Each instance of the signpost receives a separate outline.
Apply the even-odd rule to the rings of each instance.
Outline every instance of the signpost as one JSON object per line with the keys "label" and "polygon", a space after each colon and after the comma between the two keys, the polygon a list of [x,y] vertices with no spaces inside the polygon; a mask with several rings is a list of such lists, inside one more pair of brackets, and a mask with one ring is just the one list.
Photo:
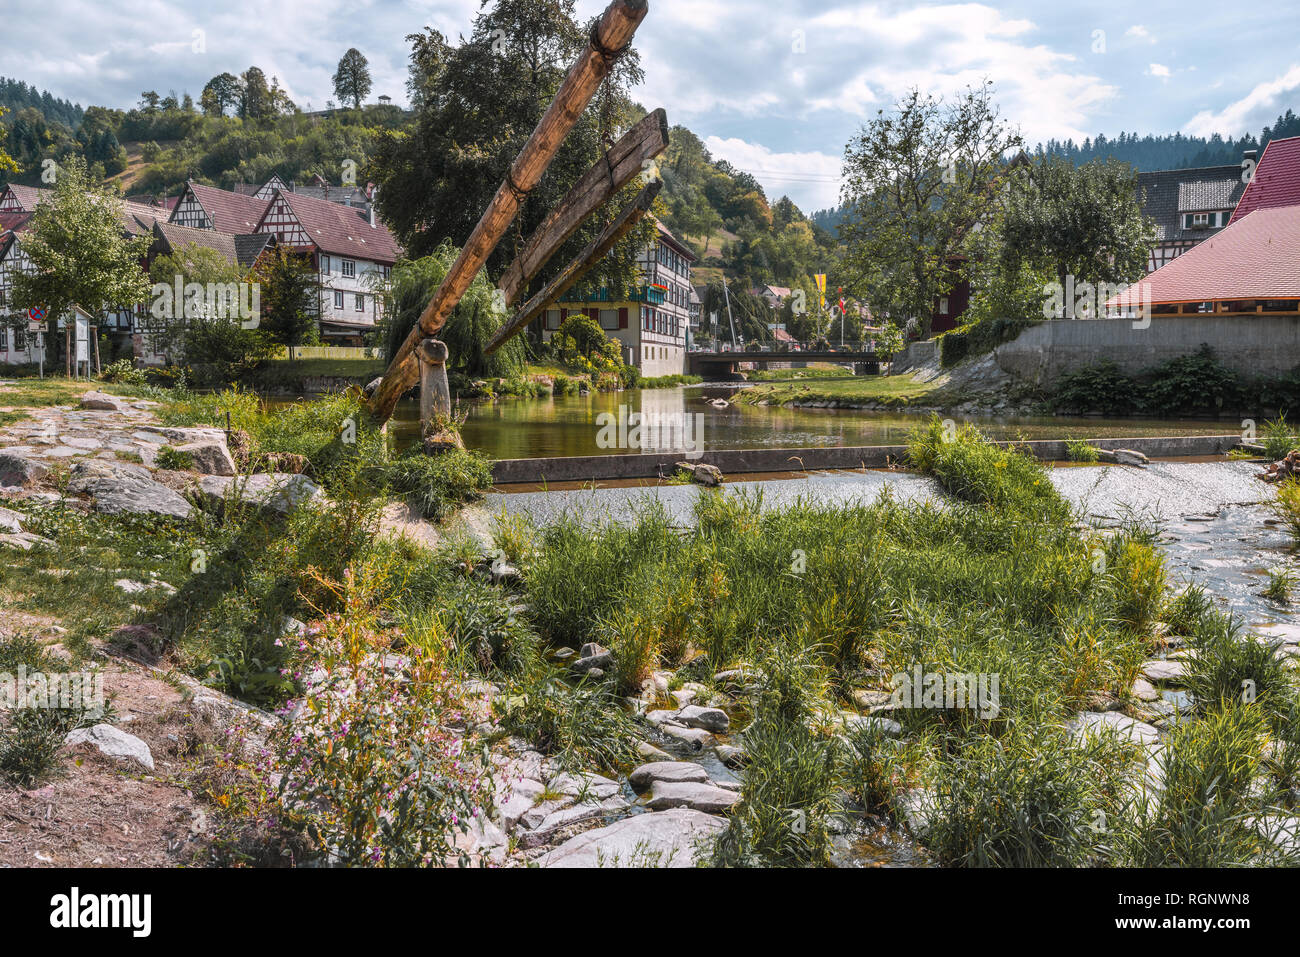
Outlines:
{"label": "signpost", "polygon": [[44,306],[33,306],[28,310],[29,326],[29,334],[37,335],[39,355],[39,377],[43,380],[43,375],[45,344],[45,334],[48,330],[48,324],[46,320],[47,310]]}

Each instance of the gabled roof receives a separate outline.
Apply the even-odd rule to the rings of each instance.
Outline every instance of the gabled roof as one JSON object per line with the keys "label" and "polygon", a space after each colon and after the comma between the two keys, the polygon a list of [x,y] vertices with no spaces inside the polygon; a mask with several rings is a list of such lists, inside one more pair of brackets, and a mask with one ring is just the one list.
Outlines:
{"label": "gabled roof", "polygon": [[17,213],[0,213],[0,236],[12,231],[16,233],[25,230],[33,215],[31,212],[21,212]]}
{"label": "gabled roof", "polygon": [[1175,241],[1187,238],[1199,240],[1207,236],[1205,229],[1184,231],[1182,215],[1186,213],[1232,209],[1246,188],[1240,166],[1226,165],[1204,168],[1142,172],[1137,177],[1138,193],[1143,213],[1155,222],[1158,241]]}
{"label": "gabled roof", "polygon": [[[1143,300],[1156,304],[1193,303],[1234,300],[1300,299],[1300,205],[1267,209],[1258,209],[1241,218],[1139,281],[1145,287]],[[1120,305],[1122,297],[1114,297],[1109,304]]]}
{"label": "gabled roof", "polygon": [[672,233],[662,222],[656,219],[655,223],[661,239],[671,246],[684,258],[690,262],[695,262],[697,258],[690,248],[675,237]]}
{"label": "gabled roof", "polygon": [[216,230],[232,234],[243,234],[252,233],[268,207],[269,201],[256,198],[189,181],[185,188],[191,192],[208,215]]}
{"label": "gabled roof", "polygon": [[12,194],[26,212],[33,212],[41,202],[53,194],[53,190],[18,184],[9,184],[1,192],[7,191]]}
{"label": "gabled roof", "polygon": [[252,266],[267,245],[274,242],[274,236],[267,234],[230,234],[216,230],[202,229],[158,221],[154,226],[155,242],[151,250],[151,255],[170,253],[190,245],[196,245],[217,251],[231,264],[246,270]]}
{"label": "gabled roof", "polygon": [[283,200],[316,246],[323,252],[391,265],[401,256],[402,251],[396,240],[385,226],[377,222],[371,227],[368,217],[361,211],[354,208],[296,193],[277,191],[276,197]]}
{"label": "gabled roof", "polygon": [[1300,137],[1291,137],[1269,142],[1254,171],[1253,179],[1242,195],[1230,222],[1234,223],[1252,211],[1300,204]]}
{"label": "gabled roof", "polygon": [[169,210],[160,206],[152,206],[123,200],[119,218],[128,234],[132,236],[144,235],[152,231],[154,224],[160,222],[165,222],[171,214]]}

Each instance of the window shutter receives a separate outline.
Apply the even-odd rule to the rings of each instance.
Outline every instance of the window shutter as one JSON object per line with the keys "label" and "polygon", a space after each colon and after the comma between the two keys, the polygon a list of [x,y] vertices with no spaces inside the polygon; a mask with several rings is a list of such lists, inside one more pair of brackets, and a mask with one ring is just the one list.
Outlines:
{"label": "window shutter", "polygon": [[560,321],[562,325],[566,319],[567,320],[570,311],[566,308],[560,308]]}
{"label": "window shutter", "polygon": [[629,311],[627,307],[623,307],[618,309],[618,329],[627,329],[629,320]]}

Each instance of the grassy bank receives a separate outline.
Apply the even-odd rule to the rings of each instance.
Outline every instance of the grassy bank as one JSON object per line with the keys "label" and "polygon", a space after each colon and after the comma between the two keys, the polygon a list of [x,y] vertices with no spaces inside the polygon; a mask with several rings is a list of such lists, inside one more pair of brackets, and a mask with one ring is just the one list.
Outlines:
{"label": "grassy bank", "polygon": [[930,383],[915,382],[909,375],[893,376],[871,376],[824,381],[758,385],[739,394],[738,401],[754,405],[792,405],[837,404],[845,406],[856,406],[899,408],[924,404],[924,400],[936,388]]}

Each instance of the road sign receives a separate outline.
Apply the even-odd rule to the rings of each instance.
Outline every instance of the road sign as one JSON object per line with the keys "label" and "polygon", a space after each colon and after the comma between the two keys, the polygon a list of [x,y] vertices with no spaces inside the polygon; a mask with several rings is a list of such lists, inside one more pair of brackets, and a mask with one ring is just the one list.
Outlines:
{"label": "road sign", "polygon": [[47,310],[45,306],[33,306],[28,311],[28,317],[31,322],[41,322],[45,320],[47,314]]}
{"label": "road sign", "polygon": [[48,322],[36,321],[32,321],[29,321],[28,328],[28,332],[33,334],[40,333],[44,333],[48,332]]}

